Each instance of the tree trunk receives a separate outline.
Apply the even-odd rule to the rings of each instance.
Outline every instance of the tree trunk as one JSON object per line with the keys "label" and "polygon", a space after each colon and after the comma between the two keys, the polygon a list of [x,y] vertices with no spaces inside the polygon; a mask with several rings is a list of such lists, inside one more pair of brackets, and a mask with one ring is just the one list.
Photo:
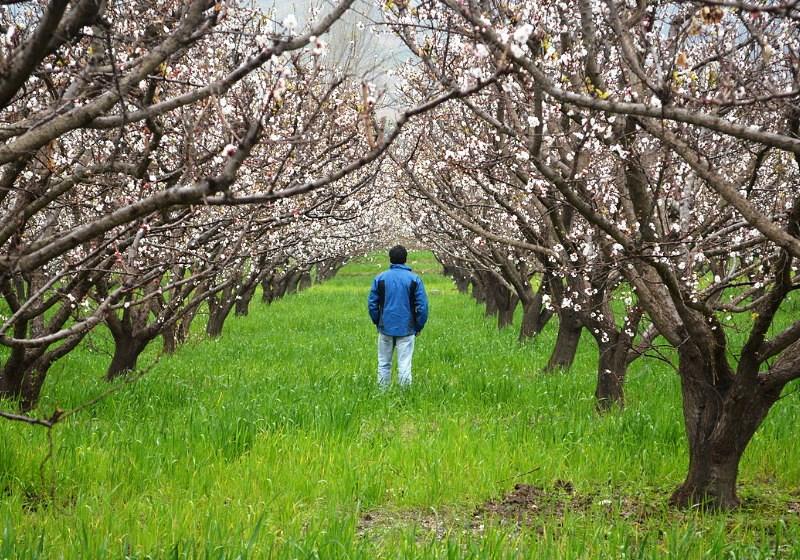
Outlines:
{"label": "tree trunk", "polygon": [[506,287],[501,284],[498,284],[497,292],[498,308],[498,328],[502,329],[512,325],[514,313],[519,300],[518,296]]}
{"label": "tree trunk", "polygon": [[236,301],[235,308],[235,316],[247,316],[249,312],[249,306],[252,299],[254,295],[257,284],[253,284],[253,286],[244,290]]}
{"label": "tree trunk", "polygon": [[272,303],[274,296],[274,287],[275,275],[271,274],[264,278],[261,282],[262,290],[262,302],[268,304]]}
{"label": "tree trunk", "polygon": [[177,325],[171,325],[166,327],[162,330],[163,350],[164,354],[172,354],[176,351],[178,344],[176,334],[176,332],[178,329]]}
{"label": "tree trunk", "polygon": [[443,265],[443,275],[447,276],[453,279],[456,287],[459,293],[467,293],[471,278],[469,274],[465,273],[464,269],[456,266]]}
{"label": "tree trunk", "polygon": [[580,339],[583,326],[576,313],[568,309],[562,309],[559,315],[559,328],[556,342],[547,365],[544,371],[551,372],[560,369],[567,370],[572,366]]}
{"label": "tree trunk", "polygon": [[309,272],[303,272],[300,276],[297,288],[298,292],[303,291],[311,287],[312,283],[312,279]]}
{"label": "tree trunk", "polygon": [[340,260],[336,259],[329,259],[322,262],[317,265],[317,282],[321,283],[333,278],[344,263]]}
{"label": "tree trunk", "polygon": [[527,304],[523,302],[523,311],[522,320],[519,337],[520,343],[532,338],[542,331],[553,314],[551,310],[547,309],[542,306],[542,292],[540,289]]}
{"label": "tree trunk", "polygon": [[13,349],[11,355],[0,373],[0,398],[7,398],[19,401],[20,408],[23,412],[27,412],[36,406],[40,397],[42,388],[50,368],[56,361],[71,351],[84,337],[87,333],[83,332],[61,341],[60,345],[49,351],[43,348]]}
{"label": "tree trunk", "polygon": [[211,338],[219,338],[222,334],[222,329],[225,325],[225,319],[227,319],[233,306],[226,303],[221,305],[220,305],[208,314],[208,322],[206,325],[206,334]]}
{"label": "tree trunk", "polygon": [[608,342],[597,341],[599,354],[597,372],[597,382],[595,394],[596,400],[596,406],[599,412],[606,412],[614,406],[624,407],[624,383],[628,365],[627,356],[630,345],[630,338],[624,334],[614,334]]}
{"label": "tree trunk", "polygon": [[749,381],[742,375],[736,375],[729,387],[702,381],[714,376],[709,351],[690,341],[679,349],[679,369],[682,385],[684,419],[689,449],[689,466],[686,478],[681,486],[677,488],[670,499],[672,505],[682,507],[702,505],[712,509],[726,510],[735,508],[740,504],[736,489],[739,463],[747,445],[780,394],[779,390],[764,390],[757,382]]}
{"label": "tree trunk", "polygon": [[46,377],[47,367],[41,367],[38,359],[29,360],[17,364],[12,368],[5,368],[0,378],[0,398],[6,398],[19,401],[19,409],[24,412],[30,411],[36,404],[40,395],[41,388]]}
{"label": "tree trunk", "polygon": [[285,289],[283,295],[287,295],[296,294],[298,290],[298,286],[301,272],[294,270],[285,277]]}
{"label": "tree trunk", "polygon": [[497,316],[499,312],[499,302],[497,296],[497,291],[496,286],[497,280],[484,271],[481,275],[481,282],[483,289],[483,294],[485,306],[485,316],[488,317]]}
{"label": "tree trunk", "polygon": [[51,362],[39,360],[28,371],[23,379],[20,397],[20,408],[22,412],[27,412],[33,409],[37,404],[41,394],[41,390],[44,384]]}
{"label": "tree trunk", "polygon": [[148,341],[137,337],[114,335],[115,347],[113,357],[106,374],[106,379],[110,381],[128,372],[135,370],[139,356],[146,346]]}
{"label": "tree trunk", "polygon": [[178,321],[175,326],[175,338],[178,345],[185,343],[189,337],[192,322],[194,321],[200,308],[201,303],[199,302],[185,311],[182,317]]}
{"label": "tree trunk", "polygon": [[0,398],[13,400],[21,398],[22,394],[22,384],[27,368],[16,360],[12,363],[10,358],[0,375]]}
{"label": "tree trunk", "polygon": [[474,272],[471,278],[472,288],[472,295],[476,302],[480,304],[486,302],[486,291],[484,285],[479,277],[477,272]]}
{"label": "tree trunk", "polygon": [[463,294],[467,294],[470,281],[468,276],[462,273],[457,273],[455,277],[455,284],[457,289],[459,293]]}

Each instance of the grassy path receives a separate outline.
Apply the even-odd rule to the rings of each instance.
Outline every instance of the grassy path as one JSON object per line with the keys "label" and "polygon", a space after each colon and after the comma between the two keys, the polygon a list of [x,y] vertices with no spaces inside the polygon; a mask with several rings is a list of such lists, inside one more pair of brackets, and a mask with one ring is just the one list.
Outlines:
{"label": "grassy path", "polygon": [[[748,450],[741,477],[745,510],[729,516],[664,511],[663,504],[684,473],[685,457],[676,375],[656,362],[639,362],[630,373],[627,410],[597,417],[592,399],[595,350],[587,337],[572,373],[545,376],[539,373],[554,339],[553,324],[540,340],[520,347],[513,329],[499,333],[470,298],[457,294],[428,255],[412,255],[412,266],[422,273],[431,299],[431,322],[417,342],[413,389],[380,394],[375,387],[375,332],[366,314],[366,295],[371,278],[384,266],[383,260],[365,259],[344,269],[333,281],[267,306],[254,300],[248,318],[231,318],[220,341],[197,340],[157,364],[152,373],[56,429],[54,456],[39,473],[48,446],[43,431],[0,422],[0,558],[174,558],[373,558],[377,557],[598,558],[737,558],[800,557],[800,509],[800,452],[794,444],[800,399],[793,394],[777,407]],[[108,342],[97,336],[91,344],[56,367],[40,412],[76,405],[105,387],[101,379]]]}

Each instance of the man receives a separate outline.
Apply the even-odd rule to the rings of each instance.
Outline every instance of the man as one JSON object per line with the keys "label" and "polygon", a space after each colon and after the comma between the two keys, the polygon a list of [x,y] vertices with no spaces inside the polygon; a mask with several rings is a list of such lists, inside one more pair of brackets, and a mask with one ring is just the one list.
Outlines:
{"label": "man", "polygon": [[389,250],[390,268],[377,276],[373,280],[368,300],[368,308],[371,319],[378,329],[378,383],[381,388],[388,388],[391,382],[391,366],[393,354],[396,347],[398,363],[398,381],[401,386],[411,385],[412,377],[411,367],[415,338],[424,327],[428,316],[428,301],[422,280],[406,265],[407,251],[403,246],[397,245]]}

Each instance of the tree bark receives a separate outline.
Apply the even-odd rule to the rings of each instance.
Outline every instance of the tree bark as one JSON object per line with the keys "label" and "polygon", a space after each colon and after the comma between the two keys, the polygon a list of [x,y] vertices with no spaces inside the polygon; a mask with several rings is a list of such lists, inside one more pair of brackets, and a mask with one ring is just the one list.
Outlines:
{"label": "tree bark", "polygon": [[115,347],[113,357],[106,374],[106,379],[110,381],[128,372],[135,370],[139,356],[146,346],[149,341],[141,338],[117,334],[114,334]]}
{"label": "tree bark", "polygon": [[552,372],[560,369],[567,370],[572,366],[580,339],[583,326],[579,318],[576,313],[568,309],[562,309],[559,315],[559,328],[556,342],[545,370],[547,372]]}
{"label": "tree bark", "polygon": [[472,295],[476,302],[480,304],[485,303],[486,299],[486,292],[483,283],[479,277],[477,272],[474,272],[471,277],[472,291]]}
{"label": "tree bark", "polygon": [[7,398],[18,400],[20,411],[25,412],[32,410],[38,402],[46,376],[52,361],[40,358],[29,362],[24,366],[19,368],[10,375],[3,375],[0,379],[0,398]]}
{"label": "tree bark", "polygon": [[[37,390],[35,396],[31,390],[31,385],[27,378],[31,375],[36,359],[20,361],[16,359],[14,363],[7,364],[0,376],[0,398],[18,400],[20,409],[24,411],[30,410],[38,399],[38,392]],[[41,381],[39,384],[39,389],[44,379],[40,372]],[[41,355],[41,351],[37,354]]]}
{"label": "tree bark", "polygon": [[206,333],[209,338],[218,338],[222,335],[224,324],[227,314],[218,312],[216,313],[210,314],[206,328]]}
{"label": "tree bark", "polygon": [[689,466],[686,478],[671,496],[670,503],[678,507],[705,506],[711,509],[727,510],[736,508],[740,503],[736,490],[736,484],[740,460],[747,445],[780,394],[778,389],[765,390],[756,382],[748,381],[744,375],[737,375],[730,384],[717,384],[702,381],[713,377],[714,368],[708,350],[690,342],[679,348],[679,369],[682,385],[684,419],[689,449]]}
{"label": "tree bark", "polygon": [[219,292],[211,295],[207,298],[207,302],[209,311],[209,316],[206,328],[206,333],[209,338],[217,338],[221,336],[223,332],[224,323],[233,308],[235,303],[234,296],[234,289],[232,284],[228,284]]}
{"label": "tree bark", "polygon": [[178,329],[177,325],[172,325],[165,328],[162,332],[163,346],[163,350],[164,354],[172,354],[176,351],[178,344],[176,333]]}
{"label": "tree bark", "polygon": [[299,282],[301,274],[300,271],[295,269],[288,273],[285,279],[285,290],[283,295],[289,295],[298,293]]}
{"label": "tree bark", "polygon": [[297,287],[297,291],[300,292],[305,290],[311,287],[312,283],[312,279],[309,272],[304,272],[300,275]]}
{"label": "tree bark", "polygon": [[462,273],[455,276],[455,284],[458,292],[465,295],[468,291],[470,281],[468,276]]}
{"label": "tree bark", "polygon": [[613,334],[608,342],[598,341],[598,350],[599,354],[597,372],[597,382],[595,394],[596,400],[596,406],[599,412],[606,412],[614,406],[624,407],[624,384],[628,363],[627,357],[630,346],[630,338],[624,334]]}
{"label": "tree bark", "polygon": [[35,407],[40,397],[42,388],[50,368],[56,361],[71,351],[84,337],[86,333],[79,333],[65,340],[54,349],[48,351],[44,348],[15,348],[0,373],[0,398],[6,398],[19,401],[20,409],[24,412],[28,411]]}
{"label": "tree bark", "polygon": [[240,294],[235,304],[235,316],[247,316],[249,312],[249,305],[255,293],[257,283],[253,283],[252,287],[249,287]]}
{"label": "tree bark", "polygon": [[523,311],[519,337],[520,343],[532,338],[542,331],[553,314],[551,310],[543,307],[542,303],[543,293],[541,288],[530,301],[522,303]]}
{"label": "tree bark", "polygon": [[505,328],[513,324],[514,312],[518,303],[519,299],[516,294],[503,285],[498,283],[496,294],[496,299],[498,303],[498,328],[501,329]]}
{"label": "tree bark", "polygon": [[480,281],[482,288],[483,303],[485,304],[485,316],[488,317],[497,316],[499,311],[499,303],[497,297],[495,283],[498,281],[488,273],[484,272],[479,272]]}
{"label": "tree bark", "polygon": [[262,290],[262,302],[266,304],[270,304],[274,298],[274,291],[275,273],[267,275],[261,282]]}
{"label": "tree bark", "polygon": [[463,294],[467,293],[469,287],[471,276],[465,272],[463,268],[453,265],[443,265],[443,275],[447,276],[453,279],[458,292]]}

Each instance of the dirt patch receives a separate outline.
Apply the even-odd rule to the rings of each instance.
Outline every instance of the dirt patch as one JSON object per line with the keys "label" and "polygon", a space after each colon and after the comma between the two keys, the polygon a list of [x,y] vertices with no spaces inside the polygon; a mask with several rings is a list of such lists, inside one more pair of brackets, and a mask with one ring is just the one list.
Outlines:
{"label": "dirt patch", "polygon": [[658,507],[631,496],[620,495],[602,496],[598,494],[581,494],[575,491],[574,485],[570,481],[556,480],[551,489],[527,484],[516,484],[513,489],[500,498],[492,499],[477,507],[472,516],[472,529],[481,532],[486,523],[495,522],[502,524],[512,523],[521,526],[535,525],[540,519],[562,519],[566,513],[597,514],[625,519],[635,523],[643,522],[650,516],[658,513]]}
{"label": "dirt patch", "polygon": [[502,524],[511,522],[520,525],[529,525],[535,519],[541,517],[561,517],[566,509],[570,508],[575,501],[575,507],[583,507],[577,502],[572,483],[557,480],[552,490],[548,490],[543,487],[520,483],[500,498],[488,500],[474,511],[472,525],[474,529],[481,530],[486,522],[490,520],[498,521]]}
{"label": "dirt patch", "polygon": [[643,523],[649,516],[661,513],[657,505],[625,495],[580,494],[570,481],[556,480],[551,487],[546,487],[520,483],[515,485],[512,490],[499,497],[488,500],[471,511],[451,509],[403,510],[398,511],[384,510],[372,510],[361,515],[356,532],[362,537],[378,537],[393,530],[414,526],[420,529],[419,536],[441,539],[454,532],[483,533],[487,525],[496,524],[533,528],[540,527],[554,519],[561,519],[568,513],[574,513],[618,518],[633,523]]}
{"label": "dirt patch", "polygon": [[[478,505],[474,510],[450,508],[435,509],[383,510],[374,510],[364,513],[359,520],[357,532],[363,538],[378,538],[394,530],[416,526],[419,540],[432,539],[441,540],[454,533],[483,534],[487,526],[498,525],[511,527],[513,531],[522,529],[540,532],[554,523],[558,526],[566,514],[584,515],[608,519],[609,523],[620,522],[641,526],[664,517],[668,495],[657,492],[639,496],[622,493],[619,489],[611,488],[603,492],[579,493],[570,481],[557,480],[549,487],[520,483],[504,494]],[[784,501],[786,513],[800,516],[800,500]],[[683,515],[680,511],[672,510],[671,515]]]}

